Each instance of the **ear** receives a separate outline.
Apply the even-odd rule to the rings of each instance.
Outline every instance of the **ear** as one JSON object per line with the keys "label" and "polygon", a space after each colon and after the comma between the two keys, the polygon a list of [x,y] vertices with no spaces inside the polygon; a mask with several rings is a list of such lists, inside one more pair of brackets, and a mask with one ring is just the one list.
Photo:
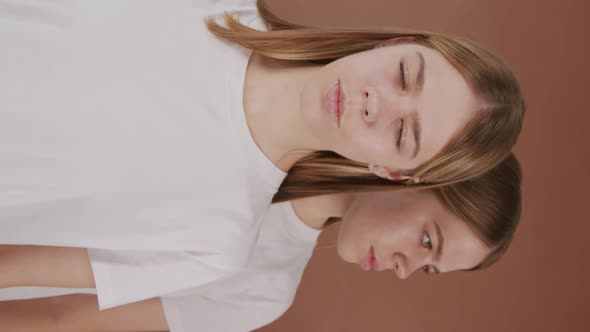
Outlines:
{"label": "ear", "polygon": [[377,165],[369,164],[369,170],[379,177],[387,179],[396,181],[405,180],[411,179],[411,176],[403,175],[401,171],[399,170],[392,170],[386,167]]}
{"label": "ear", "polygon": [[400,181],[401,180],[408,180],[412,178],[412,177],[407,175],[403,175],[399,170],[394,171],[390,170],[387,170],[387,174],[386,178],[390,180]]}

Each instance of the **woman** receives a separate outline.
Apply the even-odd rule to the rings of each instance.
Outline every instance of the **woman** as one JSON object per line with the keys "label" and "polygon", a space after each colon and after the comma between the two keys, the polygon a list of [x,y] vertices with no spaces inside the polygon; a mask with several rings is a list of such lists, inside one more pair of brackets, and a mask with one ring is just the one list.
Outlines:
{"label": "woman", "polygon": [[[197,20],[234,7],[213,2],[139,2],[103,1],[93,2],[7,4],[2,12],[0,110],[0,244],[87,247],[94,262],[120,262],[123,268],[151,266],[157,273],[128,274],[125,292],[100,303],[101,309],[198,287],[242,269],[255,243],[259,221],[288,170],[300,158],[315,150],[328,150],[357,161],[341,172],[336,162],[326,161],[325,166],[333,176],[330,183],[316,185],[329,190],[354,190],[359,177],[374,189],[383,183],[365,167],[387,179],[440,184],[463,180],[484,173],[508,154],[519,133],[524,109],[518,85],[508,69],[496,58],[471,43],[449,37],[384,30],[372,31],[290,27],[272,17],[260,3],[262,17],[280,29],[269,32],[255,32],[230,20],[228,30],[209,21],[208,28],[219,37],[251,47],[253,53],[213,37]],[[152,283],[147,292],[133,281],[140,277]]]}
{"label": "woman", "polygon": [[[470,181],[427,190],[322,195],[273,205],[262,222],[260,235],[252,256],[245,269],[232,276],[183,294],[148,300],[98,312],[95,295],[72,295],[47,299],[1,303],[0,322],[8,322],[13,316],[12,325],[3,325],[13,331],[36,325],[50,331],[51,325],[46,320],[50,314],[65,329],[78,331],[111,329],[118,331],[154,331],[169,330],[173,332],[190,331],[249,331],[267,324],[280,316],[291,305],[304,268],[310,258],[320,231],[329,223],[340,223],[336,247],[340,258],[365,270],[393,271],[401,280],[420,269],[429,274],[444,273],[457,270],[478,270],[490,266],[500,258],[510,243],[519,220],[520,210],[520,169],[515,157],[511,154],[503,163],[485,175]],[[105,271],[118,269],[115,263],[101,266],[93,272],[104,275]],[[47,258],[43,262],[57,265],[64,264],[59,260]]]}
{"label": "woman", "polygon": [[[226,28],[213,20],[208,21],[209,29],[217,36],[252,50],[245,86],[245,111],[253,136],[262,148],[268,145],[277,150],[282,148],[281,161],[297,160],[311,150],[330,150],[337,153],[319,153],[307,164],[324,166],[325,173],[313,180],[325,187],[348,188],[350,183],[391,187],[391,182],[382,181],[367,174],[366,167],[382,178],[400,180],[404,185],[416,183],[449,183],[465,180],[491,169],[507,156],[520,133],[525,109],[525,105],[518,82],[504,63],[492,54],[469,41],[447,35],[380,27],[360,29],[304,26],[285,21],[273,15],[262,0],[257,2],[259,13],[271,32],[255,31],[226,14]],[[292,135],[294,148],[277,139],[267,128],[294,129],[301,135]],[[308,63],[327,64],[315,73],[304,77]],[[281,186],[288,191],[297,190],[298,175]],[[328,149],[314,147],[314,140],[332,146]],[[291,79],[285,86],[279,78],[291,75]],[[288,112],[293,105],[302,107],[300,111]],[[323,103],[326,112],[318,111],[318,103]],[[301,164],[298,172],[305,177],[300,171],[308,166]],[[293,85],[299,79],[303,88]],[[302,189],[310,183],[303,180]],[[302,152],[306,144],[312,147]],[[279,75],[272,74],[282,68]],[[282,90],[292,91],[290,96]],[[326,188],[326,194],[334,190]]]}

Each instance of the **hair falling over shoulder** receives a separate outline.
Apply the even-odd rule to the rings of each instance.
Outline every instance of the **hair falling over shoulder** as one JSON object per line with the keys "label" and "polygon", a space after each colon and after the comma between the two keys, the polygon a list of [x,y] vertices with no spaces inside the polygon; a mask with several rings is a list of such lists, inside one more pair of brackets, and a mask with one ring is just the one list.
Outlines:
{"label": "hair falling over shoulder", "polygon": [[404,37],[407,41],[431,48],[439,52],[460,71],[477,95],[485,101],[474,117],[458,135],[449,142],[437,156],[414,170],[407,170],[405,174],[420,179],[420,185],[410,181],[388,182],[368,173],[366,164],[349,160],[331,152],[317,152],[299,161],[289,172],[274,200],[281,201],[336,192],[388,190],[418,185],[428,187],[459,182],[479,176],[495,167],[508,155],[515,144],[521,130],[526,106],[518,82],[510,70],[499,58],[470,41],[449,35],[389,27],[352,28],[321,26],[308,26],[289,22],[273,15],[263,1],[257,1],[258,11],[270,31],[258,31],[242,24],[228,12],[223,25],[211,18],[206,21],[208,29],[217,37],[240,45],[270,58],[292,61],[312,61],[318,63],[327,63],[342,57],[371,49],[387,40]]}

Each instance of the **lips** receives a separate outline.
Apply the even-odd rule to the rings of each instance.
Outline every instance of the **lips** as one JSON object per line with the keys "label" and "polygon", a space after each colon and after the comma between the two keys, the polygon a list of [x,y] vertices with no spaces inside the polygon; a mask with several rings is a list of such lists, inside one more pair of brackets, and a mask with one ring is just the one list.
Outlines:
{"label": "lips", "polygon": [[326,112],[327,112],[331,119],[335,122],[338,127],[340,127],[340,122],[342,111],[343,94],[342,94],[339,80],[327,93],[324,98],[324,103]]}
{"label": "lips", "polygon": [[368,271],[373,270],[380,271],[379,263],[375,255],[373,246],[371,246],[369,251],[365,258],[360,262],[360,266],[363,271]]}

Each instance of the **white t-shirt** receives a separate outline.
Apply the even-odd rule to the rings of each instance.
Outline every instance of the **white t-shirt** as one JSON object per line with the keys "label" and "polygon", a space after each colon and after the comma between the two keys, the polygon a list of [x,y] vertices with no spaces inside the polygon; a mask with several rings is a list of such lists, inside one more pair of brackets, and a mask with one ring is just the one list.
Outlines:
{"label": "white t-shirt", "polygon": [[[175,296],[162,296],[162,304],[170,332],[210,331],[223,332],[251,331],[270,323],[282,315],[291,305],[306,265],[311,256],[320,232],[305,225],[295,214],[289,202],[272,205],[261,224],[260,234],[251,258],[243,270],[233,275]],[[0,291],[0,300],[28,297],[60,295],[74,291],[61,289],[36,289],[24,288]],[[100,265],[100,273],[119,268],[117,264]],[[92,290],[74,290],[78,292],[88,293]],[[133,280],[141,284],[143,279]],[[115,280],[114,285],[122,285]]]}
{"label": "white t-shirt", "polygon": [[[101,309],[196,287],[218,279],[243,267],[255,244],[259,221],[285,174],[273,165],[256,146],[246,124],[242,106],[243,80],[250,52],[215,38],[207,30],[203,22],[204,17],[235,9],[252,16],[255,1],[158,1],[154,0],[48,1],[0,0],[0,243],[87,247],[96,270],[99,301]],[[113,284],[123,278],[115,273],[125,274],[126,280],[142,278],[143,289],[134,283]],[[100,273],[102,264],[116,264],[120,269]]]}
{"label": "white t-shirt", "polygon": [[183,295],[162,297],[162,303],[171,332],[213,331],[220,332],[250,331],[270,323],[282,315],[292,303],[306,265],[311,256],[320,232],[305,225],[295,214],[290,203],[286,202],[272,206],[264,219],[258,241],[252,257],[245,269],[232,276],[219,280],[199,289],[194,290]]}

